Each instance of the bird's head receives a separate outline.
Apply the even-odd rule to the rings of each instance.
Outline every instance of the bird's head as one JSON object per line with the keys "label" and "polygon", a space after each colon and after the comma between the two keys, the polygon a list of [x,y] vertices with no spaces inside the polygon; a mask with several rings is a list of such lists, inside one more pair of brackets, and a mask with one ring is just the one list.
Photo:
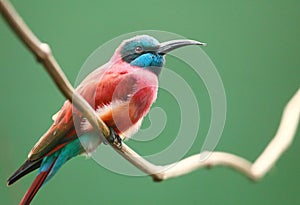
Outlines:
{"label": "bird's head", "polygon": [[122,43],[116,51],[114,56],[119,58],[123,61],[131,65],[143,68],[148,69],[153,72],[158,76],[165,62],[164,55],[173,50],[184,46],[191,45],[205,45],[207,44],[192,40],[174,40],[161,43],[153,37],[146,35],[140,35],[123,41]]}

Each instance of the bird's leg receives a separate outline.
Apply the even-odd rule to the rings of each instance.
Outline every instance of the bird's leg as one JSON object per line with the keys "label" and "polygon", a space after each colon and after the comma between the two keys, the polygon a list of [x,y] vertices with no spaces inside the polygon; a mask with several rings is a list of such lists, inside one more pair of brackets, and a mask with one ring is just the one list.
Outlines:
{"label": "bird's leg", "polygon": [[115,143],[116,140],[117,142],[117,146],[118,144],[119,148],[122,148],[122,138],[117,134],[113,128],[109,127],[110,131],[110,135],[108,139],[109,143]]}

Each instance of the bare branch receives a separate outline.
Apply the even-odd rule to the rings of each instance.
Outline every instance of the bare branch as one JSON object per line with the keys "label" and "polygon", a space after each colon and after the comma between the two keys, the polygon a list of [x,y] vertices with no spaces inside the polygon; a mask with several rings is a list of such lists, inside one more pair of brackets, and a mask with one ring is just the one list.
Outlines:
{"label": "bare branch", "polygon": [[255,178],[260,178],[264,176],[271,168],[283,153],[290,145],[292,142],[297,129],[299,123],[300,111],[300,88],[292,98],[287,104],[284,110],[282,118],[279,127],[275,136],[262,153],[254,163],[251,170]]}
{"label": "bare branch", "polygon": [[[174,164],[176,165],[174,166],[160,174],[160,179],[163,180],[170,178],[176,177],[190,172],[203,167],[207,167],[209,168],[218,165],[227,166],[232,168],[242,173],[251,179],[256,181],[260,179],[268,172],[283,153],[289,146],[292,142],[296,132],[299,123],[300,111],[300,89],[299,89],[288,103],[283,113],[279,128],[276,134],[272,140],[255,162],[252,164],[245,159],[235,155],[229,153],[221,152],[214,152],[206,153],[204,152],[198,155],[194,155]],[[205,154],[211,155],[204,161],[200,161],[200,157]]]}
{"label": "bare branch", "polygon": [[95,129],[104,134],[105,137],[109,136],[109,129],[102,120],[98,117],[96,113],[93,109],[80,95],[76,93],[74,89],[68,80],[57,62],[53,56],[50,48],[48,44],[41,42],[32,32],[15,10],[12,6],[9,1],[5,0],[0,0],[0,10],[3,16],[11,27],[22,41],[44,66],[44,67],[56,85],[65,97],[73,103],[76,107],[89,121]]}
{"label": "bare branch", "polygon": [[[205,152],[191,156],[173,164],[162,166],[155,165],[147,161],[124,143],[121,150],[115,143],[111,146],[123,157],[139,169],[152,177],[154,181],[160,181],[184,175],[198,169],[205,167],[209,168],[219,165],[229,167],[245,175],[252,180],[257,180],[261,178],[266,174],[292,142],[299,123],[300,109],[300,88],[287,105],[284,111],[279,128],[275,136],[263,152],[253,164],[247,160],[236,155],[224,152]],[[78,110],[86,117],[95,129],[106,137],[110,136],[109,130],[102,120],[97,115],[93,109],[80,95],[76,93],[53,56],[50,47],[46,44],[41,42],[32,32],[7,0],[0,0],[0,10],[3,16],[14,31],[23,42],[42,64],[57,86],[64,96],[73,103]],[[202,156],[207,156],[204,161]]]}

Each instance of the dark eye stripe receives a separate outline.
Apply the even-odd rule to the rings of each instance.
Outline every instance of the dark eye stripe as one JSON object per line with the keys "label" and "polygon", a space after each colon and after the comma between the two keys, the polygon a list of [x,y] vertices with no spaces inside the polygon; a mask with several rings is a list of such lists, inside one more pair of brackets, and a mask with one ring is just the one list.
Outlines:
{"label": "dark eye stripe", "polygon": [[136,59],[137,57],[141,55],[142,54],[137,54],[136,53],[132,54],[126,55],[122,57],[123,61],[127,62],[128,63],[129,63]]}

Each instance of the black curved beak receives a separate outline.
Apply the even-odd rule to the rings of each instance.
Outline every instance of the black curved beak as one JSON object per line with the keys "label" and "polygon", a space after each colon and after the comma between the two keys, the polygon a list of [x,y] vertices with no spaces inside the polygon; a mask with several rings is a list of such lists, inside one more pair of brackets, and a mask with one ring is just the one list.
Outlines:
{"label": "black curved beak", "polygon": [[161,43],[157,51],[157,53],[163,55],[171,51],[184,46],[193,45],[200,45],[205,46],[208,44],[192,40],[172,40],[170,41],[169,41]]}

